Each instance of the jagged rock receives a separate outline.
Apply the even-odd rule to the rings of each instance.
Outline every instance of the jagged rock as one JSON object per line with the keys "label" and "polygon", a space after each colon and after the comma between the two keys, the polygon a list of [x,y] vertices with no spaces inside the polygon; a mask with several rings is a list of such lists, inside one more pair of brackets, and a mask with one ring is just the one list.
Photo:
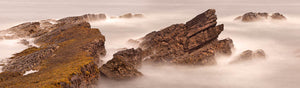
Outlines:
{"label": "jagged rock", "polygon": [[274,20],[286,20],[286,17],[279,13],[275,13],[271,15],[271,18]]}
{"label": "jagged rock", "polygon": [[155,31],[146,35],[143,40],[140,46],[143,50],[143,55],[147,58],[144,62],[157,63],[185,64],[194,65],[210,65],[216,63],[214,57],[217,53],[230,55],[233,44],[231,39],[219,40],[217,39],[219,35],[223,30],[224,26],[223,24],[216,26],[217,22],[216,23],[217,17],[214,9],[210,9],[205,12],[197,16],[185,24],[176,24],[166,28],[160,31]]}
{"label": "jagged rock", "polygon": [[129,49],[121,51],[120,51],[113,55],[113,59],[109,61],[100,68],[100,73],[101,71],[102,76],[106,77],[110,79],[117,80],[127,80],[135,78],[142,76],[142,73],[137,70],[141,65],[142,59],[141,49]]}
{"label": "jagged rock", "polygon": [[[99,58],[105,54],[104,44],[105,38],[98,29],[90,28],[89,23],[85,22],[75,24],[59,23],[52,25],[55,26],[53,30],[44,34],[39,36],[34,42],[41,47],[32,47],[14,55],[7,64],[3,68],[4,73],[0,73],[0,88],[18,88],[23,87],[27,88],[38,87],[36,88],[42,87],[57,88],[55,87],[74,88],[79,88],[86,87],[88,88],[95,84],[96,80],[100,77],[100,72],[98,68]],[[38,70],[38,72],[23,76],[24,72],[31,70]],[[14,75],[12,74],[17,73],[21,75]],[[6,76],[7,75],[13,75],[14,76]]]}
{"label": "jagged rock", "polygon": [[258,50],[257,50],[254,52],[250,50],[247,50],[243,52],[237,57],[232,61],[229,63],[232,64],[243,62],[248,61],[255,59],[265,59],[266,57],[266,55],[264,51],[260,49]]}
{"label": "jagged rock", "polygon": [[281,14],[279,13],[274,13],[273,15],[269,16],[269,14],[265,12],[261,13],[260,12],[256,13],[252,12],[249,12],[243,15],[244,16],[239,16],[234,19],[235,20],[239,20],[243,22],[250,22],[263,21],[269,19],[267,18],[271,18],[273,20],[283,20],[287,19]]}
{"label": "jagged rock", "polygon": [[119,16],[119,18],[140,18],[145,16],[142,14],[136,14],[129,13]]}

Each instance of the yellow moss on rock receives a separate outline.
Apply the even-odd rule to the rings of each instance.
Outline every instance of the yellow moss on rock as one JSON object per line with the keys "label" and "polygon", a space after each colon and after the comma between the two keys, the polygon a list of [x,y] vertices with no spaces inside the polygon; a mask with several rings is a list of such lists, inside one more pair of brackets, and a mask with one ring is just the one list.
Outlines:
{"label": "yellow moss on rock", "polygon": [[[91,77],[97,78],[97,76],[92,76],[100,73],[98,68],[92,69],[96,73],[91,73],[88,71],[80,72],[84,69],[88,69],[88,65],[97,66],[95,59],[98,59],[90,55],[89,51],[82,49],[82,48],[91,42],[96,39],[100,39],[105,40],[103,34],[102,36],[98,29],[93,29],[85,27],[77,26],[73,26],[75,27],[70,27],[57,35],[52,35],[52,37],[47,37],[50,39],[39,41],[39,44],[43,44],[45,46],[53,44],[57,44],[59,47],[54,53],[55,56],[50,57],[43,60],[39,67],[39,71],[25,76],[12,77],[4,81],[0,82],[0,88],[4,87],[5,88],[60,88],[66,86],[71,85],[71,78],[75,75],[81,75],[85,74],[92,75]],[[40,48],[34,47],[25,50],[20,53],[18,53],[14,56],[21,56],[29,54],[40,50]],[[62,42],[56,43],[53,42],[61,41],[61,39],[66,39]],[[3,75],[1,72],[0,76]]]}

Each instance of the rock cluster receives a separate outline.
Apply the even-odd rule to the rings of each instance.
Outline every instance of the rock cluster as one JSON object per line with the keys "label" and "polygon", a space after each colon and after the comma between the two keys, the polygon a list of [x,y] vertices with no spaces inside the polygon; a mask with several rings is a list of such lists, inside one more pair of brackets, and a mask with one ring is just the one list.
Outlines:
{"label": "rock cluster", "polygon": [[261,12],[256,13],[252,12],[249,12],[247,13],[242,16],[240,16],[234,19],[235,20],[241,21],[244,22],[250,22],[263,21],[268,19],[275,20],[286,20],[286,17],[279,13],[275,13],[271,15],[268,15],[270,14],[263,12],[265,13],[259,13]]}
{"label": "rock cluster", "polygon": [[131,43],[139,43],[139,48],[135,50],[136,49],[129,49],[117,52],[113,57],[113,59],[109,61],[100,68],[101,74],[105,77],[116,80],[123,80],[130,79],[138,77],[143,75],[137,70],[142,62],[152,64],[169,64],[192,65],[211,65],[216,64],[215,55],[220,54],[230,55],[233,44],[232,40],[228,38],[229,39],[218,40],[218,36],[224,29],[224,24],[217,25],[215,11],[214,9],[210,9],[205,12],[197,16],[185,24],[176,24],[161,30],[152,32],[143,37],[141,42],[133,40],[128,41]]}
{"label": "rock cluster", "polygon": [[254,52],[250,50],[247,50],[243,52],[237,57],[232,61],[229,63],[232,64],[239,63],[252,60],[257,59],[265,59],[266,58],[266,54],[265,53],[262,49],[259,49]]}

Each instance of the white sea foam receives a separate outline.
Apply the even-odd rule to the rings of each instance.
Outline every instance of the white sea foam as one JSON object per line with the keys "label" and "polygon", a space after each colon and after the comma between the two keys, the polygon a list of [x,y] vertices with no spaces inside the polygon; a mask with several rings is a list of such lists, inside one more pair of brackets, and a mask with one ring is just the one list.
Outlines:
{"label": "white sea foam", "polygon": [[23,76],[27,75],[38,72],[38,70],[28,70],[30,71],[26,71],[23,75]]}

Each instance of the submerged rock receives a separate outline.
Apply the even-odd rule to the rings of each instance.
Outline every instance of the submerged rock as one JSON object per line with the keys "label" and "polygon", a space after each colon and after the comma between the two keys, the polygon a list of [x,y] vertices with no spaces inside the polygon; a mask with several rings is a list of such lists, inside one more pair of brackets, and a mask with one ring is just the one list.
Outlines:
{"label": "submerged rock", "polygon": [[100,71],[102,75],[102,76],[106,77],[110,79],[117,80],[126,80],[136,78],[142,76],[142,73],[137,70],[141,65],[142,61],[142,58],[141,49],[129,49],[121,51],[120,51],[113,55],[113,59],[109,61],[101,67],[100,66]]}
{"label": "submerged rock", "polygon": [[[104,46],[105,38],[98,29],[90,28],[89,23],[85,22],[80,23],[58,23],[53,25],[53,30],[45,33],[36,38],[35,43],[41,47],[32,47],[14,55],[7,64],[3,68],[4,73],[0,73],[0,88],[18,88],[23,87],[27,88],[36,87],[45,87],[54,88],[58,87],[77,88],[90,87],[95,84],[96,80],[100,77],[100,72],[98,68],[99,58],[106,54]],[[38,70],[38,72],[22,76],[25,72],[32,70]]]}
{"label": "submerged rock", "polygon": [[230,64],[239,63],[252,60],[257,59],[265,59],[266,57],[266,56],[265,52],[261,49],[257,50],[254,52],[250,50],[247,50],[243,52],[237,57],[232,61],[231,60]]}
{"label": "submerged rock", "polygon": [[140,46],[143,50],[144,55],[148,58],[144,62],[157,63],[165,63],[178,64],[201,65],[209,65],[216,64],[216,59],[215,61],[214,57],[216,53],[231,55],[231,49],[233,46],[232,40],[230,39],[219,40],[217,39],[219,35],[224,29],[224,24],[217,25],[217,17],[214,9],[210,9],[197,16],[185,24],[176,24],[161,30],[162,31],[155,31],[146,35],[143,40]]}
{"label": "submerged rock", "polygon": [[269,14],[265,12],[261,13],[260,12],[256,13],[252,12],[249,12],[243,15],[244,16],[239,16],[234,19],[234,20],[238,20],[244,22],[252,22],[263,21],[268,19],[277,20],[286,20],[286,17],[279,13],[275,13],[270,16]]}

